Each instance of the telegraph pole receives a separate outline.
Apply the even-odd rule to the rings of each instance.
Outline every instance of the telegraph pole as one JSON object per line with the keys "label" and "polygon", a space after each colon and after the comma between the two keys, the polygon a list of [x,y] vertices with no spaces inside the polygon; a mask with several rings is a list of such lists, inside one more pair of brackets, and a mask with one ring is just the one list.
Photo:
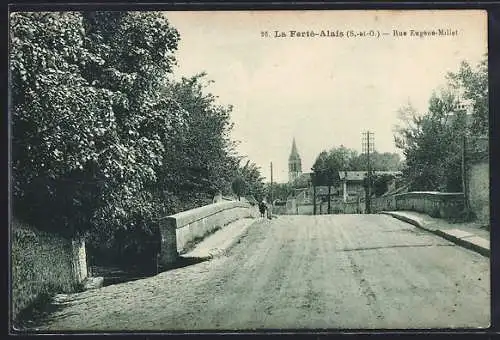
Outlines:
{"label": "telegraph pole", "polygon": [[366,212],[371,214],[371,206],[372,176],[370,154],[374,149],[374,133],[370,132],[371,131],[367,131],[363,133],[362,147],[363,149],[362,151],[367,154],[367,177],[368,183],[367,187],[368,194],[366,198]]}
{"label": "telegraph pole", "polygon": [[462,188],[464,195],[464,203],[467,213],[469,213],[469,202],[468,191],[467,174],[466,157],[467,140],[466,133],[464,130],[464,134],[462,138],[462,158],[461,162],[462,182]]}
{"label": "telegraph pole", "polygon": [[270,176],[271,180],[270,187],[270,191],[271,209],[270,216],[272,216],[273,200],[273,165],[271,161],[270,164]]}

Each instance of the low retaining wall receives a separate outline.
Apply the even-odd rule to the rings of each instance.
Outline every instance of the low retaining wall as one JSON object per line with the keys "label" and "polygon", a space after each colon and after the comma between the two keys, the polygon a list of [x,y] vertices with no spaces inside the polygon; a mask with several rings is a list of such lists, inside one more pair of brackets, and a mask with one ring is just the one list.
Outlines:
{"label": "low retaining wall", "polygon": [[87,268],[85,246],[84,240],[73,241],[60,236],[40,231],[14,219],[11,226],[12,230],[11,255],[12,285],[12,316],[15,321],[22,310],[34,303],[38,298],[56,293],[67,293],[74,292],[87,277]]}
{"label": "low retaining wall", "polygon": [[[373,213],[384,211],[388,211],[397,210],[396,199],[394,195],[390,195],[392,196],[385,196],[381,197],[373,198],[371,202],[371,209]],[[364,206],[364,201],[363,204]]]}
{"label": "low retaining wall", "polygon": [[170,216],[165,217],[159,220],[161,236],[161,249],[159,259],[160,265],[168,267],[177,260],[179,255],[187,250],[190,244],[199,240],[215,230],[239,219],[250,217],[256,217],[257,213],[257,208],[250,205],[249,203],[237,201],[223,201],[221,202],[212,204],[186,211]]}
{"label": "low retaining wall", "polygon": [[425,213],[432,217],[445,218],[456,217],[464,210],[464,193],[452,193],[430,192],[409,192],[406,193],[395,195],[396,210],[407,210]]}

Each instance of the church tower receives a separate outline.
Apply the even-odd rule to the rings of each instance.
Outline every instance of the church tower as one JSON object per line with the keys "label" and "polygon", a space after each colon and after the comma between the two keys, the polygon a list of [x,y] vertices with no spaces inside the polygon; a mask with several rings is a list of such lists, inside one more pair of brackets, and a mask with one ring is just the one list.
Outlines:
{"label": "church tower", "polygon": [[302,174],[301,161],[300,157],[298,153],[296,145],[295,138],[293,140],[292,149],[289,158],[288,162],[289,174],[289,182],[292,182]]}

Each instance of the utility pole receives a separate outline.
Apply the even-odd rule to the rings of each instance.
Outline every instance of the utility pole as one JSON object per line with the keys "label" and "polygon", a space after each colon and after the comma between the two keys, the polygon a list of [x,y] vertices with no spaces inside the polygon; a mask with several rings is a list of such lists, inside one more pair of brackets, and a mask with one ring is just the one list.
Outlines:
{"label": "utility pole", "polygon": [[367,153],[367,177],[368,183],[367,187],[368,191],[366,199],[366,212],[371,214],[371,197],[372,187],[371,189],[372,183],[372,172],[371,167],[370,152],[373,152],[374,148],[374,133],[370,132],[371,131],[367,131],[363,133],[362,148],[363,153]]}
{"label": "utility pole", "polygon": [[469,210],[469,202],[468,191],[467,178],[466,157],[466,151],[467,143],[466,134],[465,131],[463,135],[462,146],[462,160],[461,164],[462,180],[462,188],[464,195],[464,201],[465,209],[468,214]]}
{"label": "utility pole", "polygon": [[271,161],[270,164],[270,176],[271,180],[270,187],[270,193],[271,207],[270,216],[272,216],[273,206],[273,165]]}

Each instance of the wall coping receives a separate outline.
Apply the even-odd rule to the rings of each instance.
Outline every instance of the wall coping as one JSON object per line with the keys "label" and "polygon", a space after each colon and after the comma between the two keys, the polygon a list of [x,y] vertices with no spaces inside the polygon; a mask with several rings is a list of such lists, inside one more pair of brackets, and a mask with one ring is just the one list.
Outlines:
{"label": "wall coping", "polygon": [[240,201],[224,201],[216,203],[210,204],[204,206],[189,210],[165,217],[167,219],[174,220],[177,229],[181,228],[187,225],[210,216],[214,215],[222,211],[240,207],[243,208],[249,208],[251,204]]}
{"label": "wall coping", "polygon": [[442,199],[449,198],[456,198],[463,199],[464,197],[464,193],[460,192],[448,192],[428,191],[412,191],[414,192],[410,192],[398,194],[394,195],[396,199],[402,199],[407,197],[410,198],[419,198],[417,197],[428,198]]}

